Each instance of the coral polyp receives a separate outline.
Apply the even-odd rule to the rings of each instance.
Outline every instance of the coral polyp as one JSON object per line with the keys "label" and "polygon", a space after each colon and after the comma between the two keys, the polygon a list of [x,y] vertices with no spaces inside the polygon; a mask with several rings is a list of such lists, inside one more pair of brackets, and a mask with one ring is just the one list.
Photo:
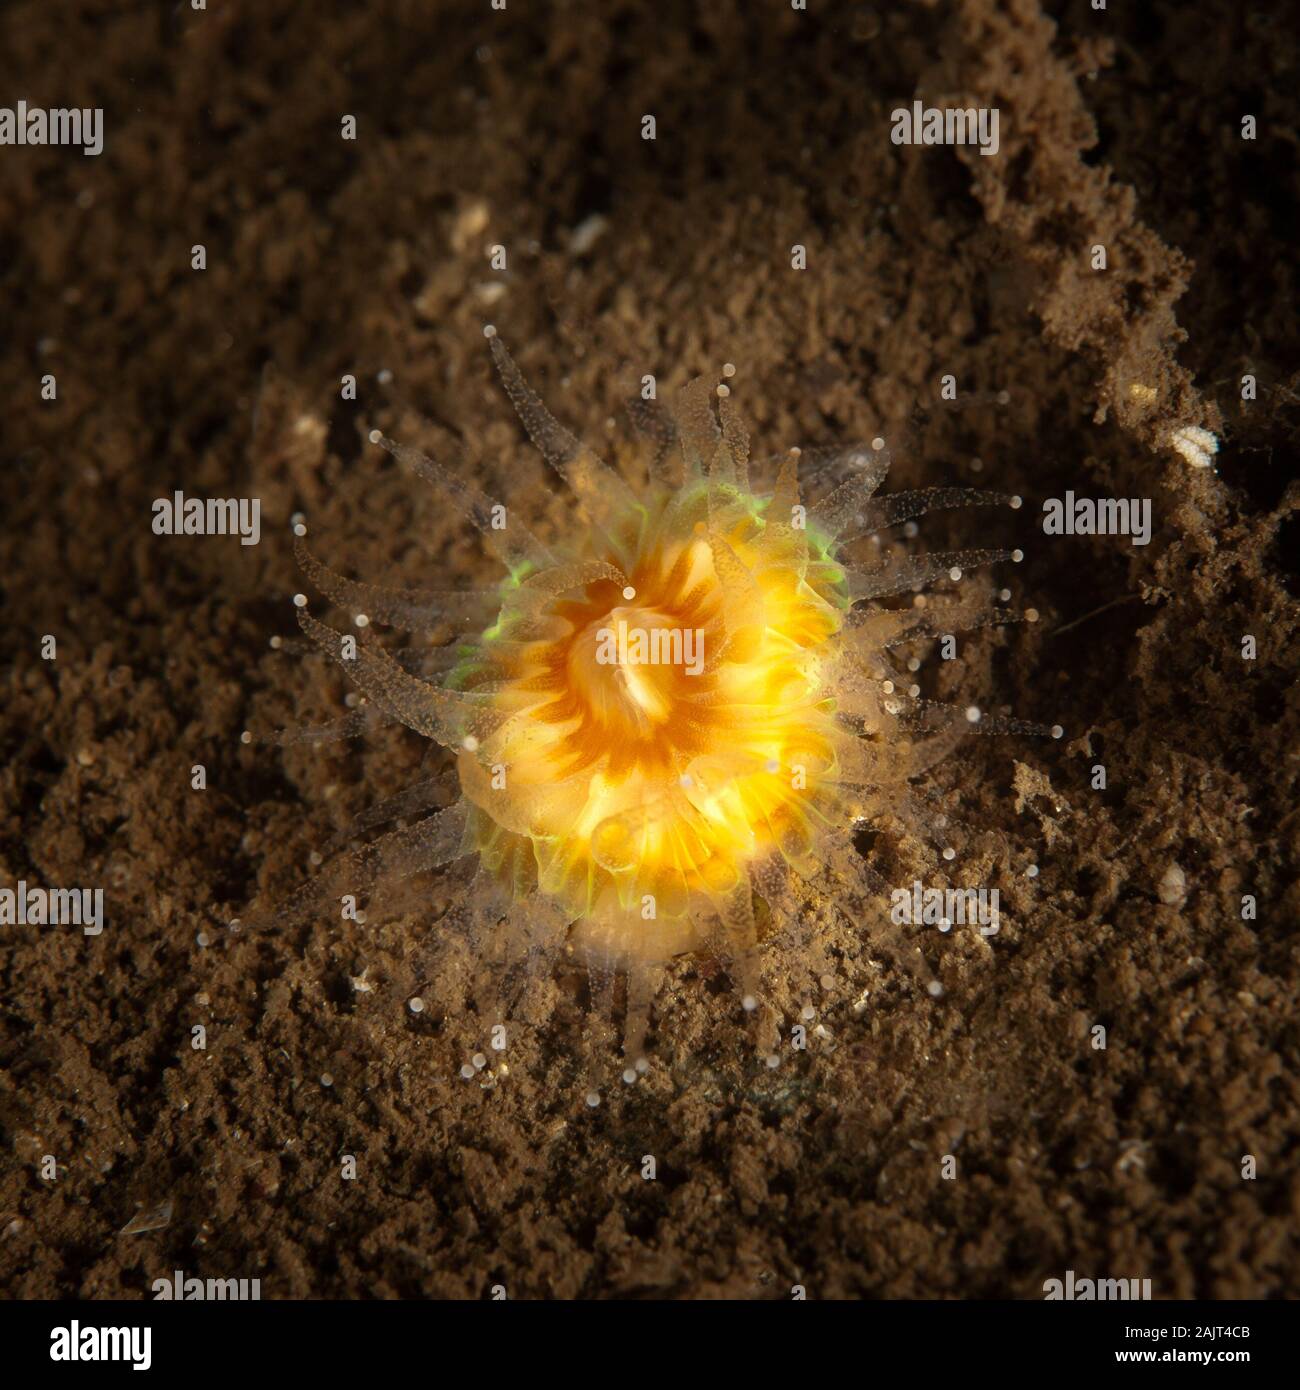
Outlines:
{"label": "coral polyp", "polygon": [[[344,668],[369,704],[452,751],[461,798],[424,821],[380,839],[345,861],[330,882],[357,893],[381,879],[476,855],[478,876],[451,921],[465,924],[483,954],[548,959],[564,948],[600,971],[629,972],[625,1047],[639,1055],[655,968],[684,953],[710,950],[728,962],[747,1010],[759,1003],[761,939],[798,919],[813,896],[859,895],[871,871],[853,847],[854,828],[885,815],[921,818],[908,784],[972,730],[1045,732],[1038,727],[925,700],[895,647],[1013,616],[986,606],[931,605],[918,593],[928,581],[1019,554],[996,549],[916,556],[879,541],[880,532],[937,507],[1020,503],[1018,497],[946,487],[875,497],[891,461],[883,439],[853,448],[791,452],[751,469],[749,443],[728,388],[694,381],[681,393],[675,418],[649,402],[637,403],[641,442],[625,454],[645,475],[634,482],[559,425],[528,386],[499,338],[489,331],[493,361],[527,431],[572,494],[581,519],[561,540],[544,544],[503,507],[434,459],[375,433],[370,438],[446,492],[507,569],[498,589],[458,595],[360,585],[324,567],[297,536],[299,563],[327,597],[350,610],[363,635],[347,635],[315,619],[300,595],[298,617],[306,636]],[[463,626],[437,681],[426,679],[368,635],[373,621],[416,630],[452,618]]]}

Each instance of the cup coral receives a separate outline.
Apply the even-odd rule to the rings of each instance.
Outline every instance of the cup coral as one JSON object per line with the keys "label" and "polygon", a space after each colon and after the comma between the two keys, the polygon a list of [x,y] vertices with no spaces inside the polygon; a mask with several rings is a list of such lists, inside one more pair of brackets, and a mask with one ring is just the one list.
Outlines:
{"label": "cup coral", "polygon": [[[328,880],[358,894],[379,880],[477,855],[476,883],[454,915],[496,959],[548,960],[566,948],[598,970],[628,972],[625,1054],[635,1063],[644,1043],[655,968],[686,952],[713,950],[728,962],[747,1010],[758,1007],[760,939],[799,917],[815,884],[860,888],[868,868],[852,845],[855,826],[914,805],[908,785],[971,731],[1046,732],[1041,727],[927,701],[895,650],[903,644],[1015,616],[986,606],[931,606],[919,590],[930,581],[1021,553],[994,549],[918,555],[874,543],[865,562],[850,560],[855,544],[935,508],[1019,503],[1019,498],[956,487],[875,496],[891,462],[886,443],[787,454],[751,475],[749,444],[728,388],[694,381],[681,394],[675,419],[650,401],[636,407],[644,479],[633,483],[560,425],[528,386],[499,337],[486,330],[504,388],[532,439],[572,494],[582,521],[561,544],[544,545],[501,506],[427,455],[373,433],[372,440],[443,489],[507,569],[498,589],[459,595],[358,584],[328,569],[308,551],[302,524],[294,541],[301,568],[329,600],[351,611],[361,637],[321,623],[298,595],[298,620],[308,639],[342,666],[369,704],[453,752],[461,795],[454,804],[351,855]],[[454,617],[465,630],[436,681],[421,677],[368,634],[373,621],[414,631]]]}

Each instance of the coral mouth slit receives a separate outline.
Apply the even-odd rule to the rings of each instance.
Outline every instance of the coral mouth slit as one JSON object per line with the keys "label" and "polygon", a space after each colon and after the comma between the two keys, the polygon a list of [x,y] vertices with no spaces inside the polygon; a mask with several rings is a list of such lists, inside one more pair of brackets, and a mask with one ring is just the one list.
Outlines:
{"label": "coral mouth slit", "polygon": [[[423,453],[373,432],[370,439],[445,492],[507,570],[499,588],[464,593],[389,589],[346,579],[314,558],[299,524],[293,544],[302,570],[329,600],[352,611],[358,632],[346,635],[296,607],[304,635],[344,669],[367,700],[337,731],[355,734],[370,721],[397,720],[453,752],[460,796],[451,806],[361,848],[301,891],[289,906],[311,907],[336,891],[360,894],[382,881],[473,856],[476,876],[437,931],[463,928],[488,971],[493,1010],[506,1007],[497,991],[513,966],[576,953],[602,982],[627,972],[624,1051],[630,1065],[641,1058],[659,968],[681,954],[711,950],[727,962],[746,1012],[760,1011],[760,937],[799,922],[811,900],[860,901],[873,876],[851,842],[855,827],[886,813],[922,816],[907,785],[972,732],[1046,733],[1044,727],[924,700],[895,648],[944,633],[1016,619],[1017,614],[980,605],[882,606],[879,601],[1020,553],[993,549],[913,556],[874,548],[872,566],[849,560],[855,542],[939,507],[1020,503],[1018,498],[956,487],[876,496],[891,459],[882,439],[847,449],[792,451],[777,461],[770,486],[752,483],[748,439],[729,392],[695,380],[681,394],[675,419],[646,401],[634,412],[647,477],[636,487],[557,422],[529,387],[494,330],[487,332],[504,388],[531,438],[574,496],[582,521],[563,541],[545,545],[473,485]],[[375,623],[417,632],[451,620],[462,631],[436,679],[414,670],[372,637]],[[366,826],[426,808],[428,793],[368,812]],[[774,1047],[769,1019],[762,1051]]]}

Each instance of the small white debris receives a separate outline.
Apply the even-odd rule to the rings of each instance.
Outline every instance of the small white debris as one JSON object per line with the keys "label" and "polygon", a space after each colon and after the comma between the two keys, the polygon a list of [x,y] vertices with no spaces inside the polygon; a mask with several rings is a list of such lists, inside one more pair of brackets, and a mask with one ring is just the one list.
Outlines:
{"label": "small white debris", "polygon": [[1192,465],[1201,468],[1209,468],[1219,448],[1219,441],[1213,433],[1198,426],[1182,426],[1170,432],[1168,439],[1170,446]]}
{"label": "small white debris", "polygon": [[624,1070],[622,1074],[622,1079],[624,1083],[630,1085],[634,1084],[638,1078],[638,1074],[632,1066]]}
{"label": "small white debris", "polygon": [[734,364],[728,362],[723,365],[722,371],[724,376],[730,378],[735,376],[736,368]]}
{"label": "small white debris", "polygon": [[479,742],[476,736],[471,734],[466,736],[462,742],[462,747],[468,752],[473,753],[477,751],[479,746]]}
{"label": "small white debris", "polygon": [[576,226],[571,232],[568,240],[569,250],[572,255],[579,256],[587,254],[610,226],[609,219],[602,214],[597,213],[589,216]]}
{"label": "small white debris", "polygon": [[1186,876],[1182,868],[1176,863],[1171,863],[1165,871],[1158,888],[1158,895],[1162,903],[1173,906],[1180,905],[1185,901],[1187,894]]}
{"label": "small white debris", "polygon": [[811,1003],[807,1003],[802,1006],[800,1014],[801,1018],[805,1021],[811,1021],[815,1016],[816,1012]]}
{"label": "small white debris", "polygon": [[293,597],[293,604],[300,609],[306,607],[308,601],[306,596],[301,593],[296,593]]}
{"label": "small white debris", "polygon": [[971,705],[966,708],[965,713],[965,717],[968,722],[974,724],[980,722],[982,717],[982,713],[978,706]]}
{"label": "small white debris", "polygon": [[623,589],[622,594],[625,601],[632,601],[636,596],[636,591],[634,587],[629,585]]}
{"label": "small white debris", "polygon": [[1027,877],[1032,878],[1036,878],[1039,874],[1039,866],[1035,863],[1028,866],[1025,872]]}
{"label": "small white debris", "polygon": [[476,1074],[475,1068],[471,1064],[467,1063],[460,1068],[460,1076],[466,1080],[474,1078]]}
{"label": "small white debris", "polygon": [[408,1008],[412,1014],[418,1015],[423,1012],[425,1007],[423,999],[418,996],[414,996],[408,1002]]}
{"label": "small white debris", "polygon": [[598,1107],[601,1102],[601,1098],[598,1092],[593,1090],[588,1092],[585,1098],[585,1102],[588,1107],[594,1109]]}
{"label": "small white debris", "polygon": [[927,987],[928,993],[933,997],[937,998],[942,996],[944,992],[944,988],[940,981],[936,980],[932,980]]}
{"label": "small white debris", "polygon": [[945,847],[942,852],[942,856],[945,861],[952,861],[955,857],[956,852],[954,848],[950,847]]}
{"label": "small white debris", "polygon": [[747,1012],[753,1012],[757,1009],[758,1003],[757,999],[751,994],[746,994],[742,999],[742,1008]]}
{"label": "small white debris", "polygon": [[334,1079],[330,1073],[325,1072],[320,1075],[319,1081],[322,1087],[327,1089],[332,1087],[334,1083]]}
{"label": "small white debris", "polygon": [[480,1070],[484,1068],[487,1060],[484,1054],[480,1053],[476,1053],[472,1056],[471,1061],[475,1069]]}

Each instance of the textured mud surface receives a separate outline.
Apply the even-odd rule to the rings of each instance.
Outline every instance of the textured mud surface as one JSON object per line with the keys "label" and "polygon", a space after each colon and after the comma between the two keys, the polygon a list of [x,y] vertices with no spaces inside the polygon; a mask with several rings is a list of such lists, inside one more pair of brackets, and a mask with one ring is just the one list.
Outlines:
{"label": "textured mud surface", "polygon": [[[1297,586],[1296,41],[1281,17],[1214,3],[1107,11],[1017,3],[920,7],[607,4],[494,14],[481,4],[328,6],[228,1],[195,16],[185,7],[15,4],[0,19],[12,91],[32,104],[104,106],[107,150],[0,149],[0,289],[5,314],[0,749],[0,881],[104,886],[105,931],[6,925],[0,938],[0,1286],[8,1296],[134,1294],[166,1272],[262,1278],[264,1296],[604,1296],[949,1296],[1037,1296],[1052,1275],[1149,1276],[1157,1296],[1300,1294],[1297,1044]],[[428,981],[423,946],[457,885],[449,876],[373,903],[366,922],[231,932],[256,896],[286,891],[351,815],[436,769],[416,735],[391,731],[320,751],[241,746],[238,734],[335,714],[344,689],[322,665],[267,646],[292,630],[289,515],[306,510],[335,567],[389,582],[451,587],[492,573],[437,500],[364,442],[371,426],[431,445],[431,422],[463,440],[489,486],[546,506],[543,473],[490,377],[482,323],[495,322],[558,415],[599,441],[643,370],[672,388],[729,360],[758,451],[868,437],[934,402],[943,373],[1008,404],[929,417],[890,485],[983,484],[1026,495],[995,543],[1024,545],[1027,560],[1004,580],[1043,620],[970,645],[944,678],[950,688],[1067,728],[1064,740],[975,740],[934,776],[962,852],[953,866],[886,826],[863,845],[886,879],[999,886],[1005,920],[992,944],[965,930],[920,943],[946,993],[932,1000],[863,920],[826,926],[813,960],[773,942],[768,987],[826,1030],[771,1072],[756,1061],[726,974],[706,959],[677,963],[659,1002],[650,1075],[588,1110],[582,1096],[608,1055],[577,973],[536,992],[501,1075],[459,1076],[480,1029],[456,968]],[[1000,154],[892,146],[888,113],[915,98],[1001,108]],[[150,505],[173,491],[263,499],[262,543],[152,535]],[[1153,499],[1153,541],[1042,535],[1040,502],[1065,492]],[[1188,423],[1223,433],[1218,472],[1192,468],[1163,441]],[[166,1225],[122,1235],[136,1214],[170,1203]],[[923,530],[928,544],[970,538],[960,519]],[[417,987],[432,1001],[421,1019],[401,1007]],[[553,496],[548,525],[572,524]]]}

